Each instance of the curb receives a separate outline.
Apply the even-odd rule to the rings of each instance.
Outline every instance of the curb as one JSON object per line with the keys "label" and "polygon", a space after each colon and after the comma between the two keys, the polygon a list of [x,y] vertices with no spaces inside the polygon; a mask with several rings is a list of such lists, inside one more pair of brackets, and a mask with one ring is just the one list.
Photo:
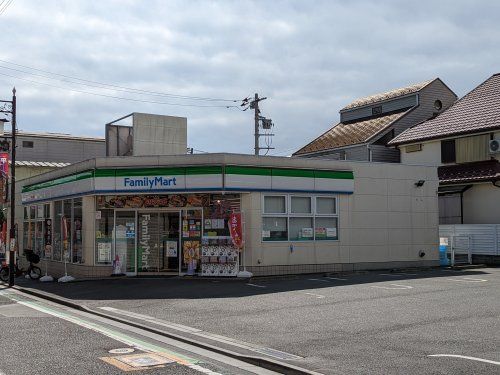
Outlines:
{"label": "curb", "polygon": [[13,286],[13,289],[31,295],[62,305],[81,311],[143,330],[166,337],[229,357],[260,367],[283,374],[292,375],[324,375],[311,370],[304,369],[294,365],[261,357],[244,355],[228,350],[187,338],[179,335],[158,330],[147,326],[93,310],[83,305],[80,305],[61,297],[57,297],[52,294],[18,286]]}

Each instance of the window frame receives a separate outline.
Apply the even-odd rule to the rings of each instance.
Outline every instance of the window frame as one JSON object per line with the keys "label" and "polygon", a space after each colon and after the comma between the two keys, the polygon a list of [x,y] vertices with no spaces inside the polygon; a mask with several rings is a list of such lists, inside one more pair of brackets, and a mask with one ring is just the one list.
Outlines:
{"label": "window frame", "polygon": [[[339,194],[323,194],[301,193],[261,193],[261,200],[262,208],[261,212],[262,228],[265,216],[270,218],[275,217],[285,217],[287,222],[287,240],[265,240],[262,236],[263,227],[261,230],[261,243],[282,243],[299,242],[303,243],[330,242],[336,242],[340,241],[339,230],[340,217],[339,210]],[[312,239],[290,239],[290,219],[294,218],[312,218],[313,230],[313,235]],[[337,228],[337,235],[335,239],[316,239],[316,218],[336,218]],[[285,196],[285,213],[276,214],[272,213],[265,213],[265,196]],[[309,214],[305,213],[291,213],[291,205],[292,197],[306,197],[310,198],[311,206],[311,211]],[[334,199],[335,213],[317,213],[317,198],[325,198]]]}
{"label": "window frame", "polygon": [[[444,139],[446,140],[441,140],[440,144],[441,150],[441,163],[446,164],[451,164],[456,163],[456,143],[455,139]],[[449,148],[445,150],[444,145],[447,144]],[[450,152],[452,154],[450,155],[446,154],[446,152]]]}

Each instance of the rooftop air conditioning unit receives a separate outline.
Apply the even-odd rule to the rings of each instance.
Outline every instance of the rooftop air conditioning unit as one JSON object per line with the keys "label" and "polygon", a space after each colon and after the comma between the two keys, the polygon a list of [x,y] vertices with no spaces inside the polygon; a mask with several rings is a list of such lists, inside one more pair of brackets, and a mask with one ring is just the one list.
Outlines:
{"label": "rooftop air conditioning unit", "polygon": [[489,145],[489,149],[490,153],[494,154],[495,153],[500,153],[500,139],[492,139],[494,140],[490,140]]}

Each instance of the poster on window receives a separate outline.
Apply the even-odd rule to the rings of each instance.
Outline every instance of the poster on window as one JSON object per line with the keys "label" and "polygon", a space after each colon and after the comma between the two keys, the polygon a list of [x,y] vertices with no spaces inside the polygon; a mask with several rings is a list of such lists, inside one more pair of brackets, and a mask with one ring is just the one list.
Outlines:
{"label": "poster on window", "polygon": [[106,242],[102,243],[97,243],[98,249],[98,262],[101,263],[110,263],[111,261],[111,243],[107,243]]}
{"label": "poster on window", "polygon": [[167,247],[167,257],[174,257],[174,258],[178,256],[178,246],[177,241],[167,241],[166,245]]}

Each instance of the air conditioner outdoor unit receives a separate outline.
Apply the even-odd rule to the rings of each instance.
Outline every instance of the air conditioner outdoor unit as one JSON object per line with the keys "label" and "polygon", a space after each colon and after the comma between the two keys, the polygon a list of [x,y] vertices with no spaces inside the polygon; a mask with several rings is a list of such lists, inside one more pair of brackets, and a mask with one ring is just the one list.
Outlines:
{"label": "air conditioner outdoor unit", "polygon": [[489,145],[489,152],[493,154],[494,153],[500,153],[500,139],[492,139],[494,140],[490,140]]}

